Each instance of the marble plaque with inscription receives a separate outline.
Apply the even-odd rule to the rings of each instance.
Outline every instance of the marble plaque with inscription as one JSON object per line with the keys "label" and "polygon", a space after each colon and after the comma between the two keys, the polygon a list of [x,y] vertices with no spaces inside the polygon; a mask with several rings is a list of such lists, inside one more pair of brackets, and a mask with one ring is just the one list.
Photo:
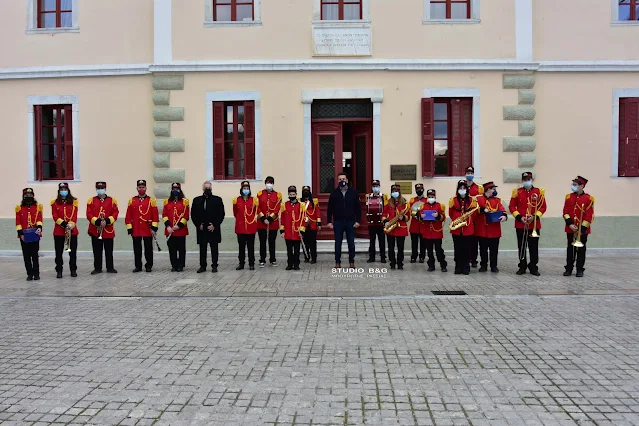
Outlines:
{"label": "marble plaque with inscription", "polygon": [[347,28],[325,27],[316,27],[313,29],[314,49],[314,56],[368,56],[372,55],[371,42],[371,28]]}

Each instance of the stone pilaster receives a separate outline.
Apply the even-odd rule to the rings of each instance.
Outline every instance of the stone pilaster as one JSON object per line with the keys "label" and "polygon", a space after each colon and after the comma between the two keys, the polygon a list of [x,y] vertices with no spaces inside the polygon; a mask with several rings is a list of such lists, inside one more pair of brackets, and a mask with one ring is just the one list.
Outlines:
{"label": "stone pilaster", "polygon": [[536,153],[535,155],[536,141],[535,137],[536,126],[534,121],[536,116],[536,110],[534,105],[536,98],[534,88],[536,76],[533,74],[503,74],[503,89],[514,89],[518,90],[518,105],[505,105],[503,108],[503,120],[514,120],[518,121],[518,136],[505,136],[503,139],[503,152],[518,152],[518,161],[517,168],[503,168],[503,178],[505,183],[518,183],[521,179],[521,172],[528,171],[536,164]]}

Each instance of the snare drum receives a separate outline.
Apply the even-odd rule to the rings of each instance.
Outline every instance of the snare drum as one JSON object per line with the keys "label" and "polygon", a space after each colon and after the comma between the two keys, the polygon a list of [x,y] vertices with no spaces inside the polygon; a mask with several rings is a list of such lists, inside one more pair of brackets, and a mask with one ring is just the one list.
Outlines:
{"label": "snare drum", "polygon": [[381,223],[381,219],[384,207],[383,201],[382,197],[367,197],[367,219],[369,223]]}

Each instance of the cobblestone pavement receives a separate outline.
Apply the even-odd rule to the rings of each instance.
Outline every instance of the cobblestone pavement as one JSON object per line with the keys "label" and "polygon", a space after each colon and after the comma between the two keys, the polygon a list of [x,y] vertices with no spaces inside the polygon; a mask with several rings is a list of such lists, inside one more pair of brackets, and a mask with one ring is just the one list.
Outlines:
{"label": "cobblestone pavement", "polygon": [[[117,259],[118,275],[89,276],[88,260],[82,258],[79,278],[55,280],[53,272],[42,270],[43,281],[26,283],[20,258],[2,258],[0,285],[0,420],[1,424],[244,425],[557,425],[639,425],[639,295],[635,264],[639,256],[599,256],[590,257],[585,278],[561,277],[561,258],[544,257],[541,277],[514,277],[513,259],[505,259],[499,275],[473,273],[467,277],[423,272],[424,264],[407,265],[406,271],[388,271],[385,279],[378,276],[333,277],[329,256],[299,272],[286,272],[282,266],[253,271],[234,271],[235,259],[223,258],[219,274],[196,274],[192,262],[184,274],[170,273],[164,264],[151,273],[130,274],[127,259]],[[433,296],[430,290],[466,290],[467,296]]]}

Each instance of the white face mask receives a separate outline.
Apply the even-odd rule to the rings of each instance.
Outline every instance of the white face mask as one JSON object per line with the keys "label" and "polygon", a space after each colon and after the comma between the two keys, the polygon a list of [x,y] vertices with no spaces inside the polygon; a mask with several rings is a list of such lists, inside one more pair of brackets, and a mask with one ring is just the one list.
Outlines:
{"label": "white face mask", "polygon": [[467,191],[468,190],[463,189],[459,189],[458,192],[459,195],[463,197],[466,195]]}
{"label": "white face mask", "polygon": [[266,189],[270,191],[271,190],[273,189],[273,184],[269,183],[266,184]]}
{"label": "white face mask", "polygon": [[427,199],[428,203],[430,204],[434,204],[436,201],[437,200],[433,197],[431,197]]}

